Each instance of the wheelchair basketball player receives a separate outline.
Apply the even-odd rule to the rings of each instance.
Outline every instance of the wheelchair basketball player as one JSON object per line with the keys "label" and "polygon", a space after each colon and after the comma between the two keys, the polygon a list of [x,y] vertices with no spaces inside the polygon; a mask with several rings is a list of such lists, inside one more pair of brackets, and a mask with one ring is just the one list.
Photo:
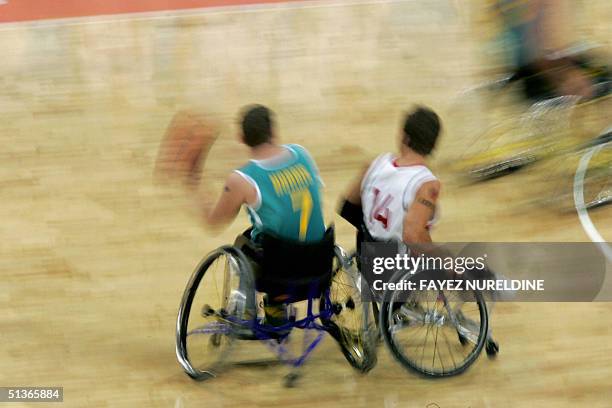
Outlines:
{"label": "wheelchair basketball player", "polygon": [[513,69],[513,75],[509,78],[510,82],[522,81],[524,94],[529,100],[536,101],[563,95],[575,95],[587,100],[604,96],[609,92],[609,85],[596,86],[609,80],[609,72],[605,66],[598,65],[591,55],[573,51],[570,47],[572,38],[571,27],[574,5],[566,0],[494,0],[491,8],[501,26],[509,62]]}
{"label": "wheelchair basketball player", "polygon": [[365,231],[376,240],[403,242],[407,245],[428,243],[432,242],[429,230],[435,221],[436,205],[441,187],[440,182],[427,166],[427,159],[434,149],[441,129],[441,123],[437,114],[428,108],[419,106],[406,115],[400,138],[400,151],[398,155],[388,153],[380,155],[362,171],[356,181],[350,186],[340,211],[340,215],[359,228],[365,227]]}
{"label": "wheelchair basketball player", "polygon": [[[158,171],[168,175],[178,175],[187,183],[189,193],[193,198],[198,212],[206,227],[215,230],[222,229],[232,223],[242,207],[246,207],[252,227],[236,239],[236,247],[250,249],[257,248],[259,234],[266,232],[284,240],[304,242],[317,242],[323,239],[326,230],[324,224],[320,190],[322,183],[317,167],[312,157],[304,147],[294,144],[278,144],[274,116],[271,110],[261,105],[251,105],[243,109],[240,120],[241,133],[240,140],[250,148],[250,159],[248,163],[232,172],[227,176],[223,190],[215,203],[211,200],[212,194],[199,185],[201,165],[217,136],[214,126],[197,115],[181,113],[177,114],[166,135],[166,146],[162,147],[162,161],[158,163]],[[287,320],[287,314],[281,296],[273,299],[264,298],[265,322],[272,325],[283,325]],[[246,310],[254,315],[256,311]],[[253,262],[254,269],[259,266]]]}
{"label": "wheelchair basketball player", "polygon": [[[429,108],[422,106],[417,106],[406,114],[400,136],[399,154],[387,153],[378,156],[375,160],[362,170],[357,179],[349,188],[340,207],[340,215],[358,229],[357,249],[359,252],[362,241],[377,241],[398,243],[403,250],[408,249],[412,255],[424,254],[434,256],[447,256],[446,251],[433,246],[430,230],[436,220],[437,204],[441,188],[441,183],[428,167],[428,159],[434,150],[441,130],[441,122],[437,114]],[[492,338],[489,331],[485,348],[490,356],[498,352],[498,345]],[[448,277],[454,277],[454,271],[446,271]]]}

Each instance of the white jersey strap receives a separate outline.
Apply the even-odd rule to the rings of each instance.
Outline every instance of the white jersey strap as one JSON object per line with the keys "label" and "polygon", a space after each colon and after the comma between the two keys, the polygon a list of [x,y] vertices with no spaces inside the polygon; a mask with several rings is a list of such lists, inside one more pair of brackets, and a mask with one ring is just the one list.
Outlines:
{"label": "white jersey strap", "polygon": [[376,170],[384,161],[387,157],[392,155],[390,153],[386,153],[378,156],[373,160],[365,174],[362,180],[360,190],[361,195],[363,195],[364,189],[369,184],[370,180],[376,172]]}
{"label": "white jersey strap", "polygon": [[438,180],[431,172],[428,168],[422,166],[422,170],[413,178],[408,182],[404,191],[402,205],[405,211],[407,209],[408,203],[411,203],[420,189],[424,184],[428,182]]}
{"label": "white jersey strap", "polygon": [[256,211],[261,207],[262,199],[262,195],[259,187],[254,179],[240,170],[234,170],[234,173],[235,172],[243,178],[250,184],[255,188],[257,194],[257,198],[255,203],[253,205],[249,205],[247,206],[251,208],[255,211]]}

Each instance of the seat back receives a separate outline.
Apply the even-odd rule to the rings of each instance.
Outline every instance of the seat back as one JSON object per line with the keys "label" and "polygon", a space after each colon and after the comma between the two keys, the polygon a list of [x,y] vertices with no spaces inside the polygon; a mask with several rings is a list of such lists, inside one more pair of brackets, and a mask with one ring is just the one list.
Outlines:
{"label": "seat back", "polygon": [[256,287],[258,291],[267,293],[269,298],[289,303],[317,297],[330,285],[333,264],[335,241],[334,227],[330,227],[325,233],[321,241],[313,243],[307,243],[283,239],[268,233],[261,233],[261,245],[262,249],[261,266],[255,273],[256,277]]}

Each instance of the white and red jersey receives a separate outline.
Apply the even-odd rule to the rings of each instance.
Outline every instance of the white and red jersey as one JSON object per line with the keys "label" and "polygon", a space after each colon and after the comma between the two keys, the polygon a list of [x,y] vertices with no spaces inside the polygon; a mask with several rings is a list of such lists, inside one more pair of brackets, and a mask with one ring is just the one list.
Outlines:
{"label": "white and red jersey", "polygon": [[[370,234],[377,239],[399,241],[403,241],[403,221],[406,210],[411,206],[418,191],[423,184],[437,179],[428,168],[422,165],[400,166],[396,165],[396,157],[390,153],[378,156],[371,164],[364,176],[361,186],[361,198],[365,224]],[[432,219],[430,225],[436,220]]]}

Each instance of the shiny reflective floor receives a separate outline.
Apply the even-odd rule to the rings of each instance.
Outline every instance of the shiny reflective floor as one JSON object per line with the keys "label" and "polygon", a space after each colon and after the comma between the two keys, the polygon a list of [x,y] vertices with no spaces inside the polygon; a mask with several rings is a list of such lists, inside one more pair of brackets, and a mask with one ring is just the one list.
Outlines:
{"label": "shiny reflective floor", "polygon": [[[0,385],[63,385],[65,407],[232,407],[236,406],[431,407],[609,407],[612,399],[612,306],[608,303],[573,304],[500,304],[494,311],[493,329],[502,349],[494,362],[483,355],[469,371],[459,377],[433,381],[407,373],[381,347],[378,365],[367,377],[352,371],[331,339],[327,337],[309,362],[298,389],[282,388],[283,366],[237,368],[210,382],[195,383],[182,373],[174,354],[175,318],[180,297],[191,271],[206,252],[229,241],[248,224],[244,216],[219,237],[206,233],[186,209],[187,203],[178,190],[152,184],[152,171],[160,139],[172,115],[179,109],[197,107],[219,115],[226,125],[205,166],[205,181],[220,189],[223,176],[246,159],[246,150],[237,143],[234,117],[240,106],[254,101],[267,104],[278,113],[281,139],[307,146],[317,160],[326,183],[326,219],[336,222],[340,244],[350,249],[353,241],[352,228],[333,214],[339,195],[364,162],[383,151],[394,149],[400,113],[416,101],[430,105],[445,117],[451,108],[451,96],[483,79],[478,37],[469,29],[470,11],[460,1],[387,1],[350,4],[318,2],[304,6],[272,6],[204,11],[133,19],[76,20],[72,23],[0,26],[0,47],[4,51],[0,71],[0,192],[0,268],[3,280],[0,292]],[[560,214],[549,209],[525,204],[531,197],[528,175],[519,174],[478,185],[462,185],[441,163],[462,145],[449,123],[434,166],[443,181],[442,218],[433,236],[438,241],[588,241],[575,213]],[[590,22],[583,31],[610,47],[611,2],[582,2]],[[607,211],[591,215],[601,234],[612,241],[612,219]],[[270,355],[262,345],[261,356]]]}

